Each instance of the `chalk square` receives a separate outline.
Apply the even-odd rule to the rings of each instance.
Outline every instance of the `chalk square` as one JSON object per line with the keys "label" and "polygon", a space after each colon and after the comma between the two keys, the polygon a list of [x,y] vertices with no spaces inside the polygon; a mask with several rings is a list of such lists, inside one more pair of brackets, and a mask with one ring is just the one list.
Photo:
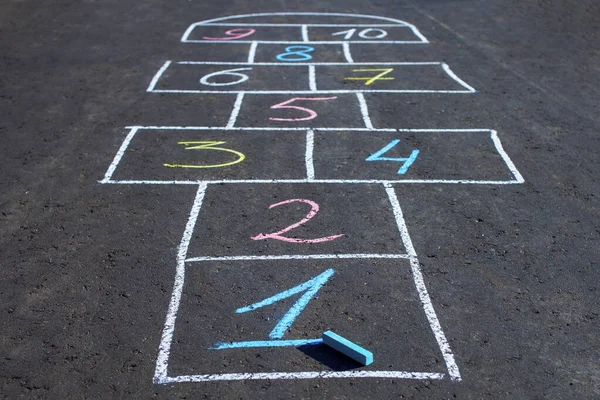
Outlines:
{"label": "chalk square", "polygon": [[379,63],[365,63],[349,65],[315,65],[315,82],[317,88],[324,91],[333,90],[378,91],[386,91],[402,93],[419,92],[439,92],[443,93],[450,92],[470,92],[469,88],[464,86],[456,80],[447,72],[448,66],[440,62],[404,63]]}
{"label": "chalk square", "polygon": [[227,25],[227,23],[215,25],[208,24],[204,25],[197,25],[192,31],[188,38],[188,42],[206,41],[220,43],[226,46],[231,43],[235,43],[256,41],[261,42],[265,41],[269,42],[276,41],[302,41],[302,28],[299,26],[270,26],[264,25],[254,26]]}
{"label": "chalk square", "polygon": [[[383,185],[307,184],[237,184],[210,185],[207,189],[189,246],[188,259],[201,257],[266,256],[360,254],[406,255],[406,249],[401,237],[389,199]],[[264,234],[279,232],[306,219],[309,213],[314,213],[308,220],[280,235],[285,239],[264,238]],[[336,237],[327,241],[320,239]],[[319,210],[314,212],[315,203]]]}
{"label": "chalk square", "polygon": [[[401,371],[444,374],[446,370],[442,356],[421,305],[412,277],[408,260],[363,259],[359,260],[286,260],[230,261],[186,263],[186,276],[168,360],[169,375],[173,377],[206,374],[218,374],[319,371]],[[303,293],[246,313],[235,313],[237,309],[264,299],[302,283],[328,269],[333,269],[334,273],[315,295],[285,332],[282,340],[321,338],[323,331],[334,330],[373,352],[375,362],[368,366],[361,366],[321,344],[304,346],[231,348],[215,350],[217,344],[269,340],[269,333]]]}
{"label": "chalk square", "polygon": [[[432,130],[420,132],[389,132],[375,131],[366,133],[360,132],[338,132],[316,131],[314,135],[314,149],[313,160],[316,179],[347,179],[366,180],[373,179],[393,181],[483,181],[514,182],[515,178],[493,139],[495,132],[489,130],[471,131],[452,131]],[[405,171],[398,173],[416,149],[419,152]],[[382,151],[377,157],[370,157]]]}
{"label": "chalk square", "polygon": [[289,91],[308,90],[308,66],[294,65],[275,66],[271,65],[257,65],[249,63],[218,63],[198,61],[173,61],[160,76],[153,90],[157,92],[206,93],[220,92],[227,93],[245,91],[275,91],[284,92]]}
{"label": "chalk square", "polygon": [[342,44],[316,44],[308,43],[274,44],[257,44],[254,61],[266,63],[284,63],[288,64],[301,63],[321,63],[325,62],[338,63],[342,63],[347,62]]}
{"label": "chalk square", "polygon": [[[198,129],[148,129],[138,128],[129,143],[112,176],[113,181],[136,181],[172,183],[180,183],[200,181],[277,179],[303,179],[306,175],[305,159],[306,133],[301,131],[275,132]],[[211,168],[197,168],[202,166]]]}
{"label": "chalk square", "polygon": [[357,26],[353,27],[349,25],[347,26],[310,26],[307,30],[309,41],[340,41],[352,43],[357,41],[360,42],[366,42],[370,44],[377,44],[380,42],[396,41],[414,43],[421,43],[424,41],[416,35],[409,27],[399,26],[379,26],[375,25],[369,26]]}
{"label": "chalk square", "polygon": [[[332,94],[316,93],[262,94],[245,94],[235,125],[237,127],[263,127],[284,129],[288,128],[301,129],[307,129],[320,127],[335,128],[365,128],[365,123],[362,116],[358,100],[355,94]],[[293,107],[301,107],[312,111],[301,110]]]}

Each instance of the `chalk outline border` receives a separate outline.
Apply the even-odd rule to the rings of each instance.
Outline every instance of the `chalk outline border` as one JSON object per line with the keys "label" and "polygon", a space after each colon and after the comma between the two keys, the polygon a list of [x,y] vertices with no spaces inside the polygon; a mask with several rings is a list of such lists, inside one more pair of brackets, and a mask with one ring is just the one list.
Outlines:
{"label": "chalk outline border", "polygon": [[[431,62],[378,62],[370,63],[353,61],[342,63],[325,62],[303,63],[254,62],[254,52],[257,48],[253,46],[250,50],[248,62],[226,62],[204,61],[175,61],[169,60],[165,62],[152,78],[145,92],[155,93],[198,94],[237,94],[241,93],[248,94],[313,94],[317,93],[324,94],[369,93],[432,93],[455,94],[471,94],[478,91],[456,75],[451,69],[447,63],[439,61]],[[305,66],[309,68],[308,76],[308,90],[288,90],[284,91],[276,90],[204,90],[182,89],[155,89],[162,76],[172,64],[187,65],[212,65],[235,66],[282,66],[286,67]],[[396,66],[440,66],[447,76],[466,90],[455,89],[451,90],[417,89],[343,89],[321,90],[317,89],[315,73],[314,72],[315,66],[339,66],[385,66],[389,65]],[[348,50],[344,49],[347,58],[351,56]]]}
{"label": "chalk outline border", "polygon": [[[519,184],[524,183],[524,179],[504,149],[498,135],[497,131],[488,129],[388,129],[366,128],[269,128],[243,128],[233,127],[231,118],[226,127],[167,126],[128,126],[129,131],[126,136],[108,168],[103,178],[99,183],[106,184],[138,184],[195,185],[208,183],[213,184],[237,184],[241,183],[260,184],[268,183],[281,184],[303,183],[360,184],[476,184],[498,185]],[[306,141],[305,166],[308,178],[300,179],[229,179],[189,180],[172,180],[168,181],[154,180],[113,180],[112,178],[130,143],[139,130],[193,130],[252,131],[303,131],[307,132]],[[495,148],[514,178],[509,180],[483,180],[461,179],[454,180],[440,179],[399,179],[395,180],[373,179],[315,179],[313,162],[314,136],[314,131],[337,131],[382,132],[447,133],[489,133]],[[240,93],[237,100],[244,95]]]}
{"label": "chalk outline border", "polygon": [[[421,40],[417,41],[351,41],[323,42],[328,44],[335,43],[339,44],[344,43],[364,43],[373,44],[377,43],[414,44],[428,44],[429,42],[425,36],[412,24],[401,20],[385,17],[361,14],[333,13],[291,12],[280,12],[278,13],[261,13],[245,14],[223,17],[201,21],[191,24],[184,33],[181,39],[181,43],[215,43],[215,41],[195,40],[190,40],[189,37],[195,28],[202,25],[209,25],[241,26],[235,23],[220,23],[227,20],[271,16],[315,16],[336,17],[363,18],[391,22],[394,24],[361,24],[357,25],[341,24],[251,24],[243,24],[243,26],[295,26],[300,27],[304,30],[304,26],[308,27],[313,26],[346,27],[364,27],[380,27],[383,25],[389,25],[395,27],[407,27]],[[297,41],[299,42],[271,42],[274,43],[319,43],[317,42]],[[243,42],[234,40],[232,41],[219,41],[219,43],[241,43]],[[253,41],[243,41],[250,44]]]}
{"label": "chalk outline border", "polygon": [[[153,380],[154,384],[162,384],[186,382],[195,382],[239,380],[285,379],[346,378],[390,378],[440,380],[445,378],[445,373],[414,372],[385,370],[379,371],[317,371],[295,372],[241,373],[183,375],[168,377],[168,365],[177,316],[183,293],[188,249],[207,189],[211,183],[204,182],[199,184],[182,239],[178,248],[177,265],[172,294],[163,329]],[[439,321],[424,281],[417,255],[411,240],[395,190],[390,183],[384,183],[383,187],[387,194],[398,229],[409,260],[413,279],[422,307],[446,365],[447,372],[451,380],[458,382],[462,379],[452,351]]]}

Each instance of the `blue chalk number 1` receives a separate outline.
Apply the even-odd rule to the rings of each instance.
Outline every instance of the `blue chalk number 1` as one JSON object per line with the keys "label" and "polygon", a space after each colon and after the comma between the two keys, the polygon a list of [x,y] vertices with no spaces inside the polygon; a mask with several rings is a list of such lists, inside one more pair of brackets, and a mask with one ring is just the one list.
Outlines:
{"label": "blue chalk number 1", "polygon": [[416,159],[419,153],[419,150],[413,150],[408,158],[399,158],[381,157],[386,153],[397,145],[400,141],[399,139],[395,139],[378,151],[367,158],[365,161],[387,161],[402,162],[402,165],[396,174],[405,174]]}
{"label": "blue chalk number 1", "polygon": [[297,346],[322,343],[322,339],[282,340],[283,336],[310,301],[334,273],[334,269],[329,269],[319,275],[310,279],[303,283],[260,301],[237,309],[235,313],[240,314],[250,312],[263,307],[268,306],[303,292],[305,292],[280,319],[272,330],[269,335],[270,340],[264,341],[219,342],[210,349],[216,350],[236,348],[261,347],[274,347]]}

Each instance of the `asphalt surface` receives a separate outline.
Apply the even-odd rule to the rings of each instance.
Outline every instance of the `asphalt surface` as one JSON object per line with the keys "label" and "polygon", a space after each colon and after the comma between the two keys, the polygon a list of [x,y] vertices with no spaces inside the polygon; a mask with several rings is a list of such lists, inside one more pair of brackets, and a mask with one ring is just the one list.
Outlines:
{"label": "asphalt surface", "polygon": [[[0,398],[233,398],[600,399],[599,291],[599,248],[600,8],[595,1],[325,1],[198,2],[60,1],[9,1],[0,4],[1,110],[0,236],[2,255],[0,290]],[[172,295],[178,252],[199,185],[100,184],[131,126],[226,126],[236,95],[147,93],[149,82],[167,60],[240,62],[248,57],[248,44],[180,44],[181,35],[192,23],[218,17],[267,12],[326,12],[362,14],[401,19],[414,24],[431,43],[426,45],[353,45],[355,62],[446,62],[459,77],[478,90],[474,94],[365,93],[372,124],[378,128],[497,130],[505,150],[524,179],[524,184],[393,184],[431,300],[462,378],[453,380],[420,301],[408,259],[310,259],[251,261],[220,260],[188,263],[168,364],[168,376],[315,371],[407,371],[443,374],[443,379],[359,378],[276,379],[169,383],[153,382],[161,337]],[[400,237],[388,194],[382,184],[305,183],[209,184],[189,244],[188,258],[296,254],[404,254],[409,251]],[[409,171],[413,179],[512,180],[513,176],[486,136],[469,133],[420,135],[408,132],[348,132],[343,129],[364,123],[353,94],[313,104],[320,117],[301,126],[341,128],[333,131],[315,131],[314,166],[316,179],[397,179],[397,162],[365,163],[364,158],[397,138],[404,147],[394,157],[406,157],[415,147],[422,151]],[[140,130],[115,171],[114,180],[304,179],[306,131],[197,131]],[[274,324],[294,303],[294,297],[243,315],[234,311],[302,283],[330,268],[336,271],[286,332],[286,339],[311,338],[330,328],[372,350],[376,362],[365,368],[322,346],[213,350],[221,342],[265,340]],[[221,140],[242,150],[247,158],[235,169],[189,170],[162,166],[173,161],[198,162],[180,142]],[[270,119],[271,106],[291,98],[284,93],[245,98],[236,123],[240,127],[286,127]],[[268,208],[275,203],[297,198],[314,201],[321,207],[313,220],[284,235],[300,239],[344,235],[328,242],[313,244],[248,239],[261,233],[272,233],[302,219],[309,210],[306,202]],[[462,88],[436,71],[418,76],[408,72],[389,85],[410,89],[411,83],[449,90]],[[297,82],[279,70],[257,70],[256,89],[295,90]],[[158,82],[157,89],[185,88],[195,81],[183,67]],[[337,85],[351,70],[317,70],[318,84]],[[343,52],[327,48],[315,61],[345,63]],[[267,46],[257,49],[256,61],[271,60],[283,50]],[[220,152],[207,152],[206,162],[223,163]],[[283,35],[275,27],[264,37]],[[331,31],[314,33],[324,39]]]}

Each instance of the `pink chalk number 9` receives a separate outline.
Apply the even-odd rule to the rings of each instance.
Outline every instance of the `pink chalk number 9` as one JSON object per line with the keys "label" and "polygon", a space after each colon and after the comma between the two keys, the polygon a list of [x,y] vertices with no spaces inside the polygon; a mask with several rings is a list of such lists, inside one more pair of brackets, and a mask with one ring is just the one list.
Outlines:
{"label": "pink chalk number 9", "polygon": [[216,37],[218,38],[210,37],[205,37],[202,39],[207,40],[223,41],[232,40],[237,40],[242,38],[247,37],[255,33],[256,31],[255,29],[247,28],[235,28],[237,29],[232,29],[225,32],[226,37]]}
{"label": "pink chalk number 9", "polygon": [[297,202],[309,204],[311,209],[305,218],[279,231],[272,233],[261,233],[250,238],[253,240],[273,239],[293,243],[300,243],[304,244],[319,243],[331,241],[343,236],[345,234],[341,234],[324,237],[313,239],[303,239],[291,238],[281,235],[304,224],[314,217],[319,212],[319,205],[313,201],[305,199],[291,199],[270,205],[269,209],[283,205]]}

